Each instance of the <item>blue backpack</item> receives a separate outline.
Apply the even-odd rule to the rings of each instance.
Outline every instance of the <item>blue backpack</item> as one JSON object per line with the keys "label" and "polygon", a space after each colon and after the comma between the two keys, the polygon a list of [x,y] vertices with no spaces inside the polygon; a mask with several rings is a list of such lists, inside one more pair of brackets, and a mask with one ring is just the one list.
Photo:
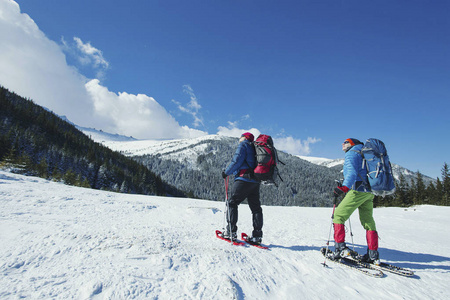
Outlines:
{"label": "blue backpack", "polygon": [[391,166],[385,145],[382,141],[374,138],[368,138],[361,151],[361,154],[363,158],[363,168],[365,165],[367,172],[367,176],[370,186],[371,191],[374,195],[383,196],[390,195],[394,193],[396,189]]}

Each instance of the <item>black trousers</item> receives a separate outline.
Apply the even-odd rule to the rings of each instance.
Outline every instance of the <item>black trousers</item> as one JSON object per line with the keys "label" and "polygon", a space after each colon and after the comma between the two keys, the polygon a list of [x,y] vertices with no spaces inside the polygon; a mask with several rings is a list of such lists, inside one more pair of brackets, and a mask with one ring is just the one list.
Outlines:
{"label": "black trousers", "polygon": [[253,229],[252,236],[257,237],[262,237],[263,216],[260,199],[260,183],[253,183],[240,180],[236,180],[233,185],[232,191],[232,195],[228,201],[228,206],[229,210],[227,213],[227,218],[228,224],[231,228],[232,232],[237,232],[238,210],[238,205],[246,199],[248,200],[248,203],[252,213]]}

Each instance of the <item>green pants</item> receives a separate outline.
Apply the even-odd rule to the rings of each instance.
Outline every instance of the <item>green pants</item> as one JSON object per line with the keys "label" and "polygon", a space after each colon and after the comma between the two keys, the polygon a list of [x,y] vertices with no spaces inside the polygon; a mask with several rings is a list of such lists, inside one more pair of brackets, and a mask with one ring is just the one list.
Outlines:
{"label": "green pants", "polygon": [[333,223],[344,224],[350,217],[353,212],[358,208],[359,210],[359,216],[361,224],[364,228],[366,230],[376,231],[376,227],[375,222],[373,218],[373,201],[374,195],[370,193],[365,192],[361,192],[350,190],[335,210],[333,221]]}

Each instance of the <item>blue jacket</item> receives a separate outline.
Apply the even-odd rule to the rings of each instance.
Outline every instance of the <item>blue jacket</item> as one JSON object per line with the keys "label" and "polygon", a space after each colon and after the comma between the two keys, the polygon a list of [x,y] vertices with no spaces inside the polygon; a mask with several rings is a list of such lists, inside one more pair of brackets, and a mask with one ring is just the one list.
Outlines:
{"label": "blue jacket", "polygon": [[240,170],[254,169],[257,165],[255,157],[255,150],[253,145],[247,140],[240,142],[232,159],[232,160],[224,172],[228,175],[234,174],[236,180],[240,180],[248,182],[258,182],[258,181],[245,177],[239,176]]}
{"label": "blue jacket", "polygon": [[368,184],[367,176],[367,172],[363,165],[363,160],[360,152],[363,147],[362,143],[354,146],[347,151],[345,155],[345,160],[343,169],[344,179],[343,185],[351,189],[358,191],[364,192],[368,192],[369,190],[365,188]]}

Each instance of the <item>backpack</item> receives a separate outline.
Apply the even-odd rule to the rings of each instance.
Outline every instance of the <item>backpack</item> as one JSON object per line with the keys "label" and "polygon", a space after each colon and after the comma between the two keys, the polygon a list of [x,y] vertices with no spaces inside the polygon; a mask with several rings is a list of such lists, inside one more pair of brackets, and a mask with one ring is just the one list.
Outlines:
{"label": "backpack", "polygon": [[363,158],[363,167],[365,166],[367,172],[367,176],[371,191],[374,195],[383,196],[390,195],[394,193],[396,189],[391,166],[385,145],[382,141],[374,138],[368,138],[361,150],[361,154]]}
{"label": "backpack", "polygon": [[260,134],[257,139],[253,143],[255,149],[257,166],[255,168],[253,172],[255,179],[265,184],[273,184],[277,186],[275,180],[277,176],[283,181],[281,177],[278,173],[278,169],[277,166],[278,162],[285,164],[278,160],[277,151],[274,146],[273,142],[272,137],[268,135]]}

